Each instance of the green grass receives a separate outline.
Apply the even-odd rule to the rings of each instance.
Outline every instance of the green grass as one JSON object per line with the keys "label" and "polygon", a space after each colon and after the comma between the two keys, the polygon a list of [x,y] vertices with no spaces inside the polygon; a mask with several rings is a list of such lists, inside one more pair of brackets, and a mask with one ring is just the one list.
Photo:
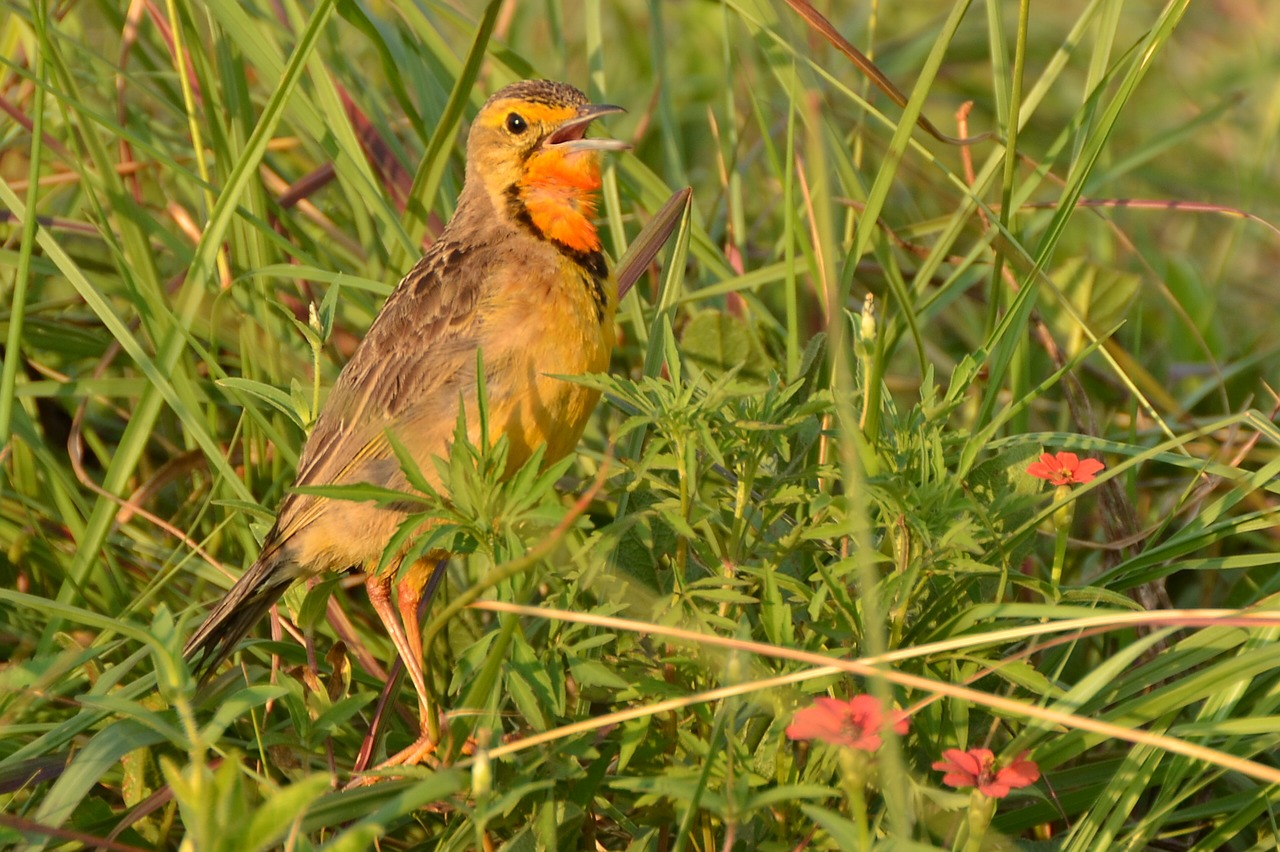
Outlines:
{"label": "green grass", "polygon": [[[410,849],[778,850],[863,848],[1268,849],[1280,840],[1280,593],[1274,269],[1280,238],[1280,92],[1274,83],[1280,11],[1267,1],[1061,4],[987,4],[819,3],[833,27],[905,94],[884,92],[845,48],[784,2],[309,3],[9,3],[0,22],[0,287],[0,463],[0,845],[32,849]],[[294,588],[226,669],[200,689],[179,656],[185,636],[258,551],[319,401],[392,286],[455,204],[465,125],[489,91],[526,75],[564,79],[630,111],[607,125],[635,149],[607,160],[601,234],[617,259],[674,190],[693,187],[691,212],[619,310],[620,344],[610,374],[584,379],[606,391],[576,458],[499,482],[503,448],[454,447],[447,500],[428,501],[423,515],[456,552],[428,623],[433,686],[449,716],[441,767],[346,791],[394,655],[354,577]],[[869,692],[910,713],[911,728],[869,757],[786,739],[785,728],[814,697]],[[947,748],[986,747],[1005,760],[1027,750],[1043,778],[999,803],[983,838],[968,829],[975,802],[930,767]],[[1107,470],[1060,498],[1024,470],[1043,450],[1099,457]],[[413,690],[402,685],[386,714],[374,761],[415,736]]]}

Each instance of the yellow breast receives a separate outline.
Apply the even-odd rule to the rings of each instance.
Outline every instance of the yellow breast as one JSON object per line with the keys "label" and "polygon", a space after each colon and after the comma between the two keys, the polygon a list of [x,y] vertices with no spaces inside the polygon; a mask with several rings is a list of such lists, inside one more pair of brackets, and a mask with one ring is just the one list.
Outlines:
{"label": "yellow breast", "polygon": [[598,392],[558,377],[606,371],[615,340],[614,323],[616,285],[611,278],[601,283],[606,292],[603,305],[596,299],[594,280],[578,265],[566,257],[559,257],[555,274],[538,284],[525,280],[517,293],[504,287],[510,297],[494,317],[493,328],[506,330],[501,340],[493,340],[485,349],[486,372],[489,377],[490,421],[500,426],[510,444],[508,474],[525,462],[536,447],[546,443],[546,464],[565,456],[576,445],[599,398]]}

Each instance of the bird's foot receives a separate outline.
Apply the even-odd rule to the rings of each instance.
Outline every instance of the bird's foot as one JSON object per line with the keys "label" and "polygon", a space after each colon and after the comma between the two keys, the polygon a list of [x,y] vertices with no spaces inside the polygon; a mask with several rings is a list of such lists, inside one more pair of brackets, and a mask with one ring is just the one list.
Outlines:
{"label": "bird's foot", "polygon": [[414,743],[376,766],[369,772],[378,774],[361,774],[348,783],[345,790],[369,785],[394,776],[382,771],[398,767],[425,765],[433,769],[439,768],[440,764],[434,755],[437,744],[425,730]]}

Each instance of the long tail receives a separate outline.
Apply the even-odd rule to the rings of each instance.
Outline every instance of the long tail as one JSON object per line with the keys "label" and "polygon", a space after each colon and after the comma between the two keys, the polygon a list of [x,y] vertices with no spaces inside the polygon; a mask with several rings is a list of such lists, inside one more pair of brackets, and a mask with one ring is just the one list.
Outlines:
{"label": "long tail", "polygon": [[184,648],[184,656],[191,661],[193,670],[201,681],[232,653],[239,642],[268,611],[297,577],[278,547],[267,547],[252,566],[243,574],[192,635]]}

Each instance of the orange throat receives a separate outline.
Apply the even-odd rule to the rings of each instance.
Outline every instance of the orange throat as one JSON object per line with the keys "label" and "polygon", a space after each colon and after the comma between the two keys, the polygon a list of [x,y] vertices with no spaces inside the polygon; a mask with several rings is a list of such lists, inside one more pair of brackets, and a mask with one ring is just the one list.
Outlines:
{"label": "orange throat", "polygon": [[601,186],[599,167],[595,154],[590,152],[564,153],[553,150],[541,150],[530,156],[518,185],[520,198],[533,224],[544,236],[578,252],[594,252],[600,250],[600,241],[595,227],[591,220],[596,208],[596,192]]}

